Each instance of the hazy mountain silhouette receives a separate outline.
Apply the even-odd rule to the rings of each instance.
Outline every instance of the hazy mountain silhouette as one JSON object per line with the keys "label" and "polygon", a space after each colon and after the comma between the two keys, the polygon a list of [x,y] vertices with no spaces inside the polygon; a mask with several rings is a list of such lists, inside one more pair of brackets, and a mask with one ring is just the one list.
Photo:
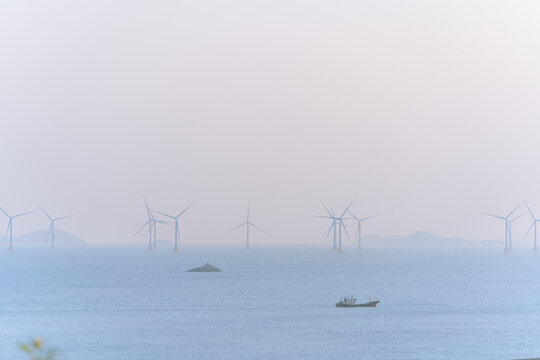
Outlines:
{"label": "hazy mountain silhouette", "polygon": [[[24,235],[14,236],[13,238],[14,246],[50,246],[50,239],[47,239],[48,230],[38,230]],[[65,232],[61,230],[55,229],[55,246],[78,246],[86,244],[82,239],[74,235]],[[2,237],[4,242],[9,241],[9,240]]]}
{"label": "hazy mountain silhouette", "polygon": [[369,235],[362,240],[364,246],[388,246],[433,247],[456,247],[479,246],[484,246],[495,245],[500,246],[502,242],[494,240],[490,240],[479,242],[460,237],[442,237],[429,233],[421,231],[418,231],[408,236],[386,235]]}

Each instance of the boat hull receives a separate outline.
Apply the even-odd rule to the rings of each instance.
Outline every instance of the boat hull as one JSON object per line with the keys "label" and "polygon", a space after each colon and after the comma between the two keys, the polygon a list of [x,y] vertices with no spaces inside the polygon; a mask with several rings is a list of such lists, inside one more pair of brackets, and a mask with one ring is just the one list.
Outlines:
{"label": "boat hull", "polygon": [[376,301],[372,301],[367,303],[359,304],[352,304],[340,303],[336,303],[336,307],[376,307],[379,302],[378,300]]}

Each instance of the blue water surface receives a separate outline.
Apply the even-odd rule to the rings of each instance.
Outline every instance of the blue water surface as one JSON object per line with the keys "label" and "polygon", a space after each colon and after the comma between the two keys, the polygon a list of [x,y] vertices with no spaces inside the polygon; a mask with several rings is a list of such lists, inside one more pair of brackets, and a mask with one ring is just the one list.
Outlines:
{"label": "blue water surface", "polygon": [[[24,359],[16,344],[38,335],[60,351],[60,358],[73,360],[124,359],[412,359],[510,359],[540,356],[540,256],[524,249],[505,256],[500,249],[458,250],[367,249],[361,252],[349,248],[344,254],[333,253],[326,247],[260,246],[247,250],[240,247],[183,247],[181,253],[175,254],[167,247],[150,253],[140,246],[89,246],[54,250],[19,248],[13,253],[0,253],[1,290],[0,295],[0,359],[13,360]],[[381,299],[380,307],[346,309],[333,306],[339,298],[351,294],[364,301],[370,296]],[[224,269],[223,273],[190,273],[184,271],[207,262]]]}

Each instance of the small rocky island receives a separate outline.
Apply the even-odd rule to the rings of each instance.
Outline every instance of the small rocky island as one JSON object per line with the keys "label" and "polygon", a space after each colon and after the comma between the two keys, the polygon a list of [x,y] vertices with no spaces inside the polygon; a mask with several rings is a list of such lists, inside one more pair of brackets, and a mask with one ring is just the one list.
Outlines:
{"label": "small rocky island", "polygon": [[187,270],[187,272],[221,272],[221,270],[219,268],[215,267],[208,263],[206,263],[206,264],[200,267],[192,268],[194,269]]}

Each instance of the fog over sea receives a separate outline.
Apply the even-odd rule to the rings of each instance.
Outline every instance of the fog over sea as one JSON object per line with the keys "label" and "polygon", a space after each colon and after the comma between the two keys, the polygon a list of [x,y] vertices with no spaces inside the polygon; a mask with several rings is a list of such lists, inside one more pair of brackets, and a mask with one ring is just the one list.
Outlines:
{"label": "fog over sea", "polygon": [[[0,302],[0,351],[3,359],[15,360],[24,358],[17,348],[17,343],[39,335],[60,351],[60,358],[76,360],[119,359],[378,359],[510,359],[540,356],[540,255],[523,248],[504,256],[502,248],[448,249],[367,249],[361,252],[346,247],[344,255],[334,253],[326,246],[254,246],[250,251],[238,246],[206,247],[186,246],[176,255],[167,247],[148,253],[143,246],[87,246],[50,250],[17,247],[14,253],[1,252],[0,257],[2,280]],[[335,308],[338,298],[352,294],[363,302],[369,295],[382,301],[377,308]],[[220,268],[223,273],[189,273],[184,271],[208,262]]]}

